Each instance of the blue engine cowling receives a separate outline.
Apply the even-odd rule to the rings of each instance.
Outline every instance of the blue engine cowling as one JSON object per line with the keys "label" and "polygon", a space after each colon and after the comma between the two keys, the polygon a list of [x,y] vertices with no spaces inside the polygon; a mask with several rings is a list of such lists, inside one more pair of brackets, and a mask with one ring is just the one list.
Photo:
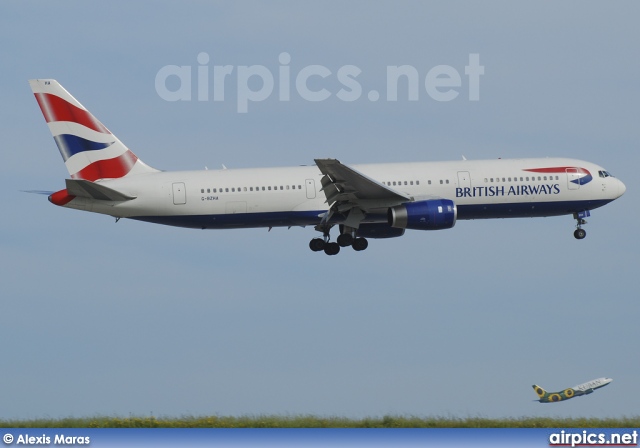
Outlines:
{"label": "blue engine cowling", "polygon": [[388,238],[398,237],[402,236],[406,231],[403,229],[391,227],[385,223],[373,223],[371,224],[361,224],[357,230],[356,236],[375,239]]}
{"label": "blue engine cowling", "polygon": [[391,227],[404,229],[427,230],[436,230],[452,228],[455,224],[457,217],[457,209],[453,201],[446,199],[434,199],[424,201],[412,202],[389,208],[388,213],[388,223]]}

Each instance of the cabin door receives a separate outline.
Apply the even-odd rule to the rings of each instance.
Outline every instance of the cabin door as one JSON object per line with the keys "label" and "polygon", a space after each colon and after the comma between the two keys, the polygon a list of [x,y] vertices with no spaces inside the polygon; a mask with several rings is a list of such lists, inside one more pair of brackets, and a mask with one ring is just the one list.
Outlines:
{"label": "cabin door", "polygon": [[173,201],[174,205],[179,205],[186,204],[186,193],[185,184],[181,182],[172,184],[173,196]]}
{"label": "cabin door", "polygon": [[470,173],[466,171],[462,171],[458,172],[458,184],[460,188],[470,188],[471,186]]}
{"label": "cabin door", "polygon": [[307,199],[313,199],[317,196],[316,195],[315,183],[313,179],[306,179],[306,193]]}
{"label": "cabin door", "polygon": [[571,190],[578,190],[580,187],[580,175],[577,168],[567,168],[566,171],[567,175],[568,189]]}

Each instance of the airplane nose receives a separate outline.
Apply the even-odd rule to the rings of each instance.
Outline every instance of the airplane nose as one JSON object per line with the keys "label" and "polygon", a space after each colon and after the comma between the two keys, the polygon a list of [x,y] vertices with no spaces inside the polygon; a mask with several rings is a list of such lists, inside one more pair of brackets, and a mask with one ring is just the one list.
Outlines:
{"label": "airplane nose", "polygon": [[618,197],[622,196],[626,191],[626,187],[624,183],[618,179],[617,178],[618,184]]}

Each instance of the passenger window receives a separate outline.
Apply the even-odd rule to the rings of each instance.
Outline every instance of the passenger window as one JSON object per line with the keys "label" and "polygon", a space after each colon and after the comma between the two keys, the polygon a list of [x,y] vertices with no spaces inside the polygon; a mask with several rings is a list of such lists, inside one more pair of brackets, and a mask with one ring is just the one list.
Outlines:
{"label": "passenger window", "polygon": [[271,191],[271,186],[268,186],[268,190]]}
{"label": "passenger window", "polygon": [[404,181],[404,185],[406,186],[407,185],[407,181]]}
{"label": "passenger window", "polygon": [[[419,181],[416,181],[416,185],[419,185]],[[429,182],[430,184],[430,181]]]}
{"label": "passenger window", "polygon": [[449,180],[447,178],[446,183],[447,184],[449,184]]}
{"label": "passenger window", "polygon": [[204,193],[204,189],[201,189],[201,193],[203,194]]}

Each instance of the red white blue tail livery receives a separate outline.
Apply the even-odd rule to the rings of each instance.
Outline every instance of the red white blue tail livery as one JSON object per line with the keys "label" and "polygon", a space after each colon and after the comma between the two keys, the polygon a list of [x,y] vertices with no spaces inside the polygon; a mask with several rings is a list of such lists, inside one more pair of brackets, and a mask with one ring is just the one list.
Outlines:
{"label": "red white blue tail livery", "polygon": [[[310,249],[332,255],[349,246],[358,251],[367,249],[368,239],[399,237],[407,230],[439,230],[452,228],[458,220],[570,215],[576,220],[575,238],[583,239],[586,233],[582,227],[591,211],[619,198],[625,191],[624,184],[598,165],[580,160],[561,158],[502,159],[493,160],[346,165],[332,158],[315,159],[315,165],[290,167],[191,171],[158,171],[144,163],[55,80],[30,80],[30,84],[69,173],[65,188],[48,196],[51,202],[60,206],[125,218],[182,227],[205,229],[312,226],[323,235],[309,242]],[[339,230],[337,238],[332,242],[330,232],[336,226]]]}
{"label": "red white blue tail livery", "polygon": [[98,120],[87,110],[55,80],[30,80],[31,87],[72,179],[83,179],[91,181],[106,179],[121,178],[125,176],[158,171],[147,166]]}

